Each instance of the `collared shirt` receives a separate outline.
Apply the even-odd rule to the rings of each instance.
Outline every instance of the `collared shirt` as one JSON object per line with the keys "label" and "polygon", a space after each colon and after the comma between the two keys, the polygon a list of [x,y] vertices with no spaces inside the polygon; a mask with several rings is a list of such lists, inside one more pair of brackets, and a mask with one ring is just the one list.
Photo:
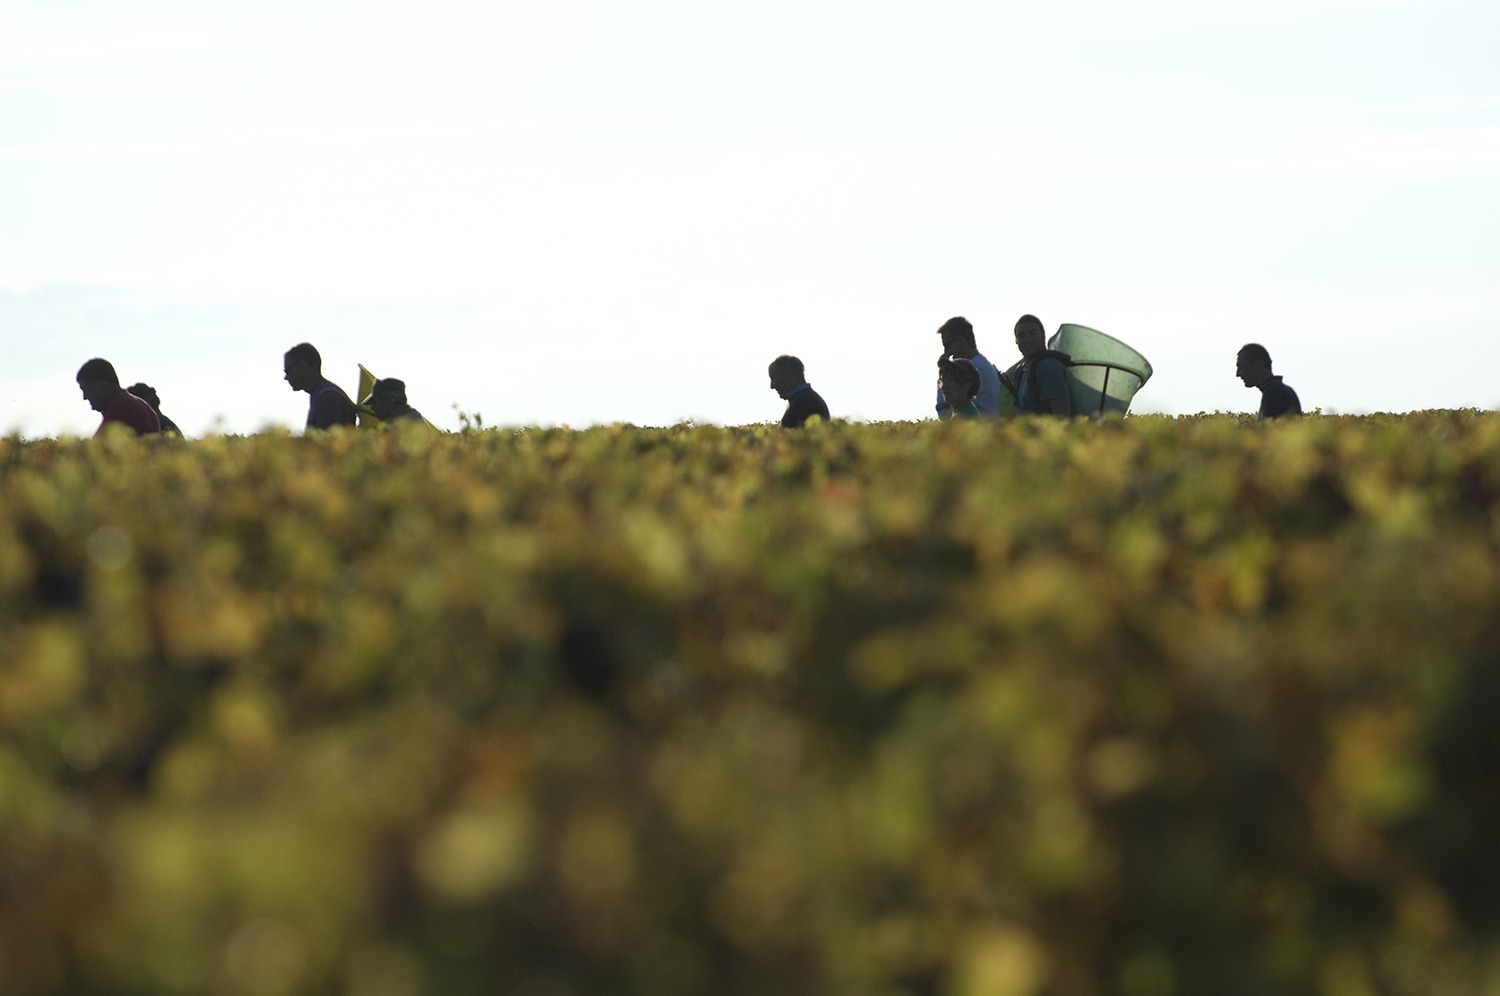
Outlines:
{"label": "collared shirt", "polygon": [[[980,377],[980,389],[973,402],[983,416],[993,416],[998,414],[1000,405],[1000,386],[999,375],[994,365],[980,353],[976,352],[969,360],[975,367]],[[948,417],[952,409],[945,399],[940,386],[937,391],[936,411],[940,417]]]}
{"label": "collared shirt", "polygon": [[148,403],[125,390],[121,387],[104,405],[101,422],[95,434],[97,436],[103,433],[107,424],[116,423],[126,425],[140,435],[160,433],[161,429],[160,422],[155,412]]}
{"label": "collared shirt", "polygon": [[830,419],[829,409],[823,399],[805,382],[790,391],[787,395],[788,405],[780,423],[782,427],[789,428],[802,427],[809,418],[815,415],[819,416],[826,421]]}
{"label": "collared shirt", "polygon": [[356,424],[356,407],[341,387],[324,378],[310,391],[309,407],[306,428],[327,429],[340,425],[352,426]]}
{"label": "collared shirt", "polygon": [[1271,376],[1261,387],[1262,401],[1259,413],[1260,418],[1273,418],[1285,415],[1301,415],[1302,411],[1299,398],[1294,390],[1284,383],[1282,376]]}

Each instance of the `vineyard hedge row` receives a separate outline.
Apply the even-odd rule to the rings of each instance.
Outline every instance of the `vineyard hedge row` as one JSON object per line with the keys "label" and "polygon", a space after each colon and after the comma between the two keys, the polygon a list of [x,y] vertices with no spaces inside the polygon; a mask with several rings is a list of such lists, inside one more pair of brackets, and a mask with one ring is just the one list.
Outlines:
{"label": "vineyard hedge row", "polygon": [[1228,416],[1057,422],[638,428],[97,440],[0,440],[0,991],[11,993],[689,994],[1322,994],[1500,993],[1500,415],[1472,411],[1255,423]]}

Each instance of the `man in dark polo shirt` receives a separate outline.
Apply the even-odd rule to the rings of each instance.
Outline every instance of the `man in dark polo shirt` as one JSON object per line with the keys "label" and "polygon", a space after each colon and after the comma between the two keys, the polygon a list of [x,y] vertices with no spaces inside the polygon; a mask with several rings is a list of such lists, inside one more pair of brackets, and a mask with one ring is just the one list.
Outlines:
{"label": "man in dark polo shirt", "polygon": [[1265,347],[1254,342],[1242,347],[1237,356],[1236,374],[1247,387],[1261,389],[1262,400],[1258,415],[1263,419],[1302,414],[1300,401],[1295,391],[1283,382],[1282,377],[1273,375],[1271,359]]}
{"label": "man in dark polo shirt", "polygon": [[339,386],[321,375],[321,356],[311,344],[304,342],[289,349],[284,356],[284,378],[294,391],[305,391],[310,397],[306,428],[311,429],[330,429],[336,426],[356,426],[356,406]]}
{"label": "man in dark polo shirt", "polygon": [[805,380],[804,366],[801,360],[793,356],[783,355],[775,359],[769,366],[770,387],[789,403],[780,423],[783,428],[802,427],[811,416],[818,416],[826,421],[830,419],[829,409],[824,401]]}
{"label": "man in dark polo shirt", "polygon": [[77,373],[76,379],[83,396],[95,410],[103,415],[95,436],[101,435],[111,423],[127,426],[139,435],[160,433],[160,423],[156,414],[148,403],[122,388],[115,370],[110,362],[101,358],[93,358],[84,363]]}

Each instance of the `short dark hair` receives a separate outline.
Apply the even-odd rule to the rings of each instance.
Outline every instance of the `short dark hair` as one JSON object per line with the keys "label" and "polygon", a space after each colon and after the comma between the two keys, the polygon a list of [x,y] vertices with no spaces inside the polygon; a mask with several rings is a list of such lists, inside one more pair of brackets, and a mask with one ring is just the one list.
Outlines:
{"label": "short dark hair", "polygon": [[771,362],[770,371],[785,370],[800,379],[805,378],[805,371],[803,363],[799,358],[791,355],[783,354]]}
{"label": "short dark hair", "polygon": [[317,349],[309,343],[303,342],[290,348],[285,354],[285,360],[307,365],[313,372],[321,373],[321,357]]}
{"label": "short dark hair", "polygon": [[938,330],[939,336],[957,335],[971,342],[974,342],[974,330],[971,322],[963,316],[955,316],[943,323]]}
{"label": "short dark hair", "polygon": [[945,380],[952,377],[965,383],[969,388],[966,397],[971,399],[977,396],[980,388],[980,376],[974,364],[968,359],[950,355],[940,358],[938,362],[940,374]]}
{"label": "short dark hair", "polygon": [[1246,358],[1263,363],[1267,368],[1271,367],[1271,358],[1268,351],[1263,345],[1256,343],[1249,343],[1241,347],[1237,355]]}
{"label": "short dark hair", "polygon": [[103,382],[115,387],[119,387],[119,381],[114,366],[108,361],[98,357],[87,360],[79,369],[76,378],[79,384],[89,381]]}
{"label": "short dark hair", "polygon": [[1045,334],[1045,327],[1039,318],[1029,313],[1021,316],[1015,324],[1015,331],[1018,332],[1022,331],[1023,327],[1028,329],[1033,328]]}
{"label": "short dark hair", "polygon": [[385,378],[375,381],[372,387],[371,396],[392,396],[404,404],[406,401],[406,386],[402,380],[394,378]]}
{"label": "short dark hair", "polygon": [[160,399],[154,388],[143,382],[139,382],[127,388],[129,393],[144,400],[154,409],[160,410]]}

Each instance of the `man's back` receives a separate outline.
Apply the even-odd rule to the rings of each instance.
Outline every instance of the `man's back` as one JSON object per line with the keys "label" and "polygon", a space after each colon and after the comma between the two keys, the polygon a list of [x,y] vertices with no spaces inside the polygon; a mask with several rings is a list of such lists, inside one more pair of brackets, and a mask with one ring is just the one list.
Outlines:
{"label": "man's back", "polygon": [[819,394],[809,385],[804,385],[789,396],[787,409],[781,421],[781,426],[787,428],[802,427],[809,418],[815,415],[821,417],[826,421],[830,419],[829,409]]}
{"label": "man's back", "polygon": [[1261,385],[1262,401],[1259,413],[1261,418],[1272,418],[1288,415],[1301,415],[1302,411],[1299,398],[1294,389],[1285,384],[1281,376],[1273,375]]}
{"label": "man's back", "polygon": [[356,407],[341,387],[324,378],[320,383],[311,390],[307,423],[307,428],[326,429],[341,425],[353,427],[356,423]]}
{"label": "man's back", "polygon": [[1017,387],[1017,408],[1021,413],[1034,414],[1057,414],[1051,406],[1051,402],[1060,401],[1067,408],[1062,414],[1072,414],[1071,394],[1068,387],[1066,366],[1060,356],[1049,350],[1026,361],[1020,371],[1020,382]]}
{"label": "man's back", "polygon": [[161,429],[160,421],[155,412],[147,402],[121,388],[106,404],[102,412],[102,419],[96,434],[102,433],[107,425],[114,423],[125,425],[142,435],[159,433]]}

